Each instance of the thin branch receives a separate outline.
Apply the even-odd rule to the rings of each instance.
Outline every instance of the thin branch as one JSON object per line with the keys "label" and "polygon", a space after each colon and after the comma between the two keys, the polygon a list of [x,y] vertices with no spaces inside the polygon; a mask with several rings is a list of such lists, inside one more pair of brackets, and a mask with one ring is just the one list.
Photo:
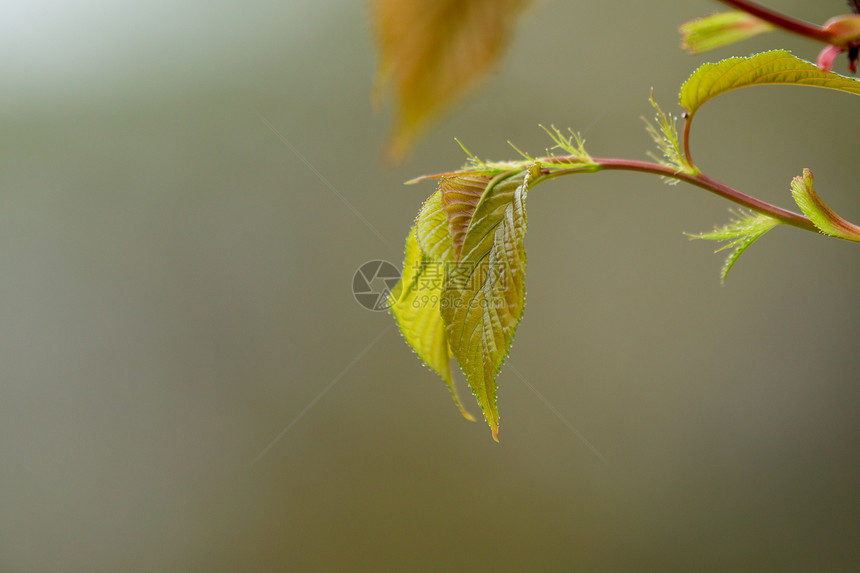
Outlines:
{"label": "thin branch", "polygon": [[718,0],[723,3],[748,13],[760,19],[779,27],[802,36],[828,44],[832,43],[833,39],[833,35],[822,27],[787,15],[770,9],[753,2],[745,0]]}
{"label": "thin branch", "polygon": [[692,166],[696,166],[692,158],[689,144],[691,127],[692,123],[691,118],[685,110],[683,115],[684,121],[684,126],[682,138],[683,140],[683,150],[686,160]]}
{"label": "thin branch", "polygon": [[[817,233],[820,232],[807,217],[761,200],[741,192],[701,173],[694,175],[677,172],[670,168],[656,163],[634,160],[607,158],[593,158],[593,165],[589,166],[552,171],[547,177],[553,178],[576,173],[590,173],[604,170],[609,171],[616,170],[649,173],[676,179],[706,190],[735,203],[752,210],[769,216],[791,226]],[[574,158],[556,157],[539,160],[549,163],[563,163]]]}

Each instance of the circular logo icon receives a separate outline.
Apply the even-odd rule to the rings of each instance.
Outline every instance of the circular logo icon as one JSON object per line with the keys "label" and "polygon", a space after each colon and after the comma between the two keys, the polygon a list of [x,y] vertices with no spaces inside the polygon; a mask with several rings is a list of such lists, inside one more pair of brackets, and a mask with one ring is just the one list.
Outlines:
{"label": "circular logo icon", "polygon": [[354,275],[352,283],[352,290],[356,301],[364,308],[373,311],[385,311],[391,306],[390,296],[391,292],[400,280],[400,272],[394,265],[389,262],[381,260],[373,260],[365,263],[359,267]]}

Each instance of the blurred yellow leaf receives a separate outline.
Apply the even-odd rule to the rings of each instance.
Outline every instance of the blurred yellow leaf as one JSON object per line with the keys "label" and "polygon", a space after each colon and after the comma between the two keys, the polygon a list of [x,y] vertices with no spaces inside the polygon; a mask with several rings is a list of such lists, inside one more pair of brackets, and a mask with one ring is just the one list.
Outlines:
{"label": "blurred yellow leaf", "polygon": [[745,12],[739,11],[730,11],[715,14],[686,22],[679,27],[682,37],[681,48],[692,54],[697,54],[733,44],[760,34],[774,30],[774,26]]}
{"label": "blurred yellow leaf", "polygon": [[380,62],[373,98],[376,104],[380,100],[383,89],[390,83],[395,94],[397,109],[396,125],[389,141],[388,156],[395,160],[402,159],[411,148],[417,136],[454,100],[488,73],[500,57],[517,16],[531,0],[372,0],[372,16]]}

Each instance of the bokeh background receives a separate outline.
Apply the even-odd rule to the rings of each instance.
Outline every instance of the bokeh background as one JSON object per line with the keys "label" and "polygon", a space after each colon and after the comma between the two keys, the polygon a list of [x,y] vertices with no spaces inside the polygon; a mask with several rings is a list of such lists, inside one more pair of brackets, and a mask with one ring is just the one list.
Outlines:
{"label": "bokeh background", "polygon": [[[366,312],[351,296],[352,273],[366,260],[401,262],[404,237],[431,184],[403,187],[403,180],[463,163],[455,135],[482,158],[512,158],[507,139],[536,154],[548,145],[538,123],[579,129],[594,155],[642,158],[651,145],[640,116],[650,116],[649,91],[675,114],[678,86],[702,62],[781,46],[814,60],[817,44],[775,33],[705,56],[691,57],[678,50],[677,24],[722,8],[715,1],[583,2],[544,0],[529,10],[499,71],[420,143],[408,162],[394,167],[379,160],[392,112],[374,113],[369,102],[375,60],[365,4],[357,1],[67,2],[7,2],[0,26],[0,557],[1,571],[856,571],[860,565],[860,310],[860,248],[782,227],[750,249],[721,288],[715,245],[683,237],[728,221],[730,204],[696,189],[630,173],[584,175],[539,186],[529,197],[527,311],[500,383],[501,443],[495,445],[485,424],[463,421],[440,382],[411,354],[386,313]],[[705,106],[693,135],[693,154],[704,171],[734,186],[790,208],[789,180],[808,166],[824,199],[847,219],[860,220],[857,161],[858,99],[821,90],[769,87],[734,93]],[[818,22],[846,10],[842,1],[773,0],[769,5]]]}

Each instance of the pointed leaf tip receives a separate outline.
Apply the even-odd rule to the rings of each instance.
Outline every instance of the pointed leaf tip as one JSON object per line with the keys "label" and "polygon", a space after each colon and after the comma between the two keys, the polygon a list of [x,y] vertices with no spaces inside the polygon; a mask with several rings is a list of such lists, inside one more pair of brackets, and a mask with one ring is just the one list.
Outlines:
{"label": "pointed leaf tip", "polygon": [[492,431],[494,440],[498,440],[497,375],[510,349],[516,329],[523,312],[525,292],[524,288],[525,256],[523,240],[527,225],[525,209],[525,200],[528,190],[540,180],[540,166],[536,164],[523,171],[494,178],[487,186],[471,213],[458,262],[447,269],[442,302],[442,316],[453,355],[457,359]]}
{"label": "pointed leaf tip", "polygon": [[[391,293],[391,304],[389,308],[405,340],[428,367],[441,377],[447,386],[458,409],[466,419],[474,421],[474,417],[465,409],[458,395],[451,373],[451,355],[439,307],[443,285],[445,264],[452,252],[445,225],[445,214],[441,204],[440,195],[437,191],[425,202],[407,239],[401,279]],[[421,242],[428,245],[422,250]]]}

